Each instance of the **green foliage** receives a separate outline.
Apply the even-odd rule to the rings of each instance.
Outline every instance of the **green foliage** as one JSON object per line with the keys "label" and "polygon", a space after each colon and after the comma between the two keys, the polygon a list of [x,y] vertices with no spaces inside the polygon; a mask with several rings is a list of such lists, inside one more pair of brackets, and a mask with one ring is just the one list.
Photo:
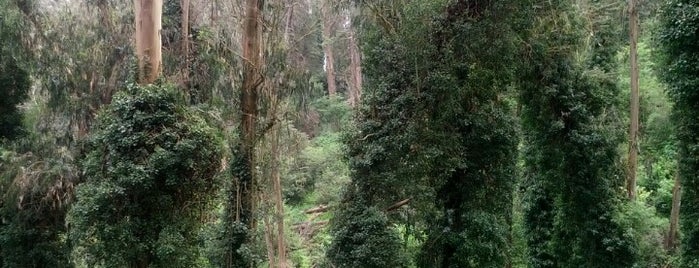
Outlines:
{"label": "green foliage", "polygon": [[180,97],[170,88],[159,86],[133,86],[116,97],[110,106],[100,114],[96,131],[91,135],[83,165],[86,181],[77,188],[77,201],[70,210],[67,222],[71,226],[70,239],[73,244],[73,256],[78,265],[115,267],[150,265],[154,267],[193,267],[198,259],[197,233],[200,212],[207,207],[215,189],[213,178],[219,168],[221,153],[221,142],[215,131],[194,110],[184,107]]}
{"label": "green foliage", "polygon": [[[486,1],[474,3],[466,1],[455,1],[446,6],[446,14],[437,19],[432,37],[437,47],[433,58],[440,59],[427,78],[426,91],[429,110],[428,114],[432,115],[431,127],[437,129],[431,134],[442,139],[436,141],[439,147],[445,154],[437,160],[433,176],[444,174],[436,182],[438,186],[435,204],[440,211],[436,220],[430,221],[420,263],[421,267],[503,267],[510,261],[510,239],[512,195],[515,178],[516,151],[518,140],[516,123],[507,94],[513,81],[512,64],[515,53],[515,37],[511,25],[514,16],[518,15],[517,2],[505,1]],[[461,42],[466,37],[471,38],[470,42]]]}
{"label": "green foliage", "polygon": [[20,111],[17,106],[23,102],[28,98],[28,91],[31,86],[28,73],[23,69],[19,67],[11,55],[5,55],[0,52],[0,140],[5,139],[13,139],[23,134],[22,127],[22,116]]}
{"label": "green foliage", "polygon": [[619,214],[615,217],[620,225],[625,227],[625,236],[633,239],[637,258],[633,266],[638,268],[645,267],[665,267],[671,260],[670,256],[664,247],[664,240],[668,230],[668,219],[657,215],[655,209],[651,206],[647,205],[650,192],[645,192],[639,188],[637,199],[624,204],[620,207]]}
{"label": "green foliage", "polygon": [[332,232],[334,238],[333,242],[328,250],[327,255],[333,267],[346,268],[362,267],[371,268],[394,267],[406,267],[406,260],[402,253],[401,241],[396,231],[391,227],[388,219],[384,213],[375,207],[369,207],[363,206],[361,201],[355,201],[342,208],[335,216],[334,221],[341,224],[337,224]]}
{"label": "green foliage", "polygon": [[341,131],[343,126],[350,122],[351,116],[351,110],[349,106],[340,96],[326,96],[316,99],[313,103],[313,108],[319,113],[320,119],[319,125],[325,127],[321,131],[337,132]]}
{"label": "green foliage", "polygon": [[523,126],[526,139],[524,154],[525,161],[526,209],[525,215],[531,267],[630,267],[634,261],[633,246],[623,232],[623,228],[615,219],[619,196],[615,191],[622,181],[621,170],[617,165],[617,148],[621,140],[620,128],[614,118],[618,90],[610,75],[618,46],[605,27],[599,27],[602,40],[593,41],[590,50],[581,57],[579,53],[587,51],[581,42],[584,35],[579,29],[585,29],[571,1],[539,1],[535,15],[538,19],[528,34],[528,66],[522,70],[522,89],[521,94]]}
{"label": "green foliage", "polygon": [[285,173],[285,177],[282,182],[283,186],[284,197],[287,203],[296,205],[304,201],[304,197],[313,194],[314,196],[313,205],[337,203],[341,194],[342,187],[337,187],[346,184],[349,180],[349,171],[343,156],[341,136],[339,132],[328,132],[311,140],[310,144],[302,150]]}
{"label": "green foliage", "polygon": [[8,1],[3,1],[0,5],[0,140],[17,138],[23,134],[22,127],[22,115],[17,106],[25,101],[28,97],[28,92],[31,85],[29,78],[29,74],[26,70],[27,52],[22,48],[23,24],[24,21],[19,13],[16,6]]}
{"label": "green foliage", "polygon": [[66,151],[54,150],[55,144],[28,138],[22,138],[9,145],[8,150],[0,149],[0,191],[2,195],[0,201],[0,217],[2,221],[0,225],[0,267],[69,267],[69,249],[66,240],[66,227],[63,220],[67,206],[71,202],[73,185],[77,178],[77,172],[71,164],[72,162]]}
{"label": "green foliage", "polygon": [[682,245],[682,261],[680,267],[699,267],[699,198],[699,144],[699,119],[699,30],[699,5],[696,1],[676,0],[665,1],[660,17],[660,29],[658,39],[660,47],[661,67],[661,77],[668,87],[668,93],[674,105],[673,116],[677,136],[679,153],[678,169],[683,191],[681,213]]}
{"label": "green foliage", "polygon": [[[427,234],[417,264],[426,267],[461,267],[504,266],[510,259],[509,241],[511,218],[511,196],[514,180],[517,137],[516,126],[508,93],[513,79],[511,64],[515,46],[511,24],[519,3],[501,2],[436,1],[432,2],[415,1],[404,5],[392,5],[397,16],[394,31],[378,25],[368,27],[366,34],[367,46],[365,61],[366,86],[357,126],[347,137],[349,161],[352,172],[352,191],[347,192],[345,200],[351,202],[362,201],[368,210],[374,207],[386,207],[399,200],[412,197],[408,210],[388,218],[399,223],[405,223],[414,232]],[[356,224],[357,219],[349,219],[332,226],[335,230],[343,230],[344,226]],[[336,237],[332,247],[341,248],[346,241]],[[364,244],[353,245],[360,249]]]}

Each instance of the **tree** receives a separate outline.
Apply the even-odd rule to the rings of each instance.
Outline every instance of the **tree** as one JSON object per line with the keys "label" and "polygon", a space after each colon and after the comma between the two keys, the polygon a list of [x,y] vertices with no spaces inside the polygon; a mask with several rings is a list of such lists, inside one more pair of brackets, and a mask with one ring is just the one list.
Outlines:
{"label": "tree", "polygon": [[[365,58],[364,62],[366,78],[363,98],[356,116],[356,128],[351,128],[344,140],[347,146],[346,151],[351,180],[333,219],[329,224],[333,240],[327,252],[328,261],[336,267],[403,267],[407,265],[397,232],[392,223],[408,223],[390,215],[385,215],[381,209],[407,197],[413,197],[410,206],[420,209],[413,218],[427,217],[432,207],[434,189],[430,188],[428,175],[432,164],[430,158],[439,154],[430,142],[434,140],[422,133],[423,129],[420,118],[428,118],[420,98],[421,85],[427,65],[413,65],[427,57],[416,48],[421,46],[430,47],[426,35],[429,25],[419,23],[430,18],[442,3],[414,1],[405,5],[390,1],[368,1],[360,7],[365,11],[388,10],[396,16],[379,21],[366,21],[362,28]],[[395,29],[383,27],[388,24],[398,24],[404,15],[409,23]],[[414,4],[414,13],[407,13],[409,4]],[[428,138],[421,142],[419,138]]]}
{"label": "tree", "polygon": [[[615,24],[597,24],[593,20],[594,40],[589,47],[581,42],[583,34],[579,29],[584,29],[578,10],[573,9],[572,1],[536,1],[533,15],[537,18],[526,38],[528,45],[525,53],[528,63],[522,71],[521,94],[523,128],[525,139],[525,164],[526,206],[525,217],[530,255],[530,267],[631,267],[634,257],[631,244],[624,235],[622,227],[615,220],[618,200],[614,189],[619,186],[616,180],[620,171],[615,162],[617,156],[616,151],[620,136],[612,118],[606,114],[614,109],[618,90],[607,73],[615,68],[613,60],[616,50],[614,35],[607,30]],[[588,52],[585,58],[575,57],[580,52]]]}
{"label": "tree", "polygon": [[633,200],[636,198],[636,177],[639,134],[639,85],[638,54],[637,49],[639,25],[639,15],[637,7],[636,0],[629,0],[629,21],[630,57],[630,64],[631,72],[630,83],[631,87],[630,114],[629,145],[628,167],[627,190],[628,197]]}
{"label": "tree", "polygon": [[321,3],[322,22],[323,44],[322,43],[325,58],[324,59],[324,64],[326,75],[326,79],[328,91],[328,95],[332,96],[336,94],[337,90],[335,68],[335,60],[333,48],[335,25],[335,16],[333,16],[332,11],[334,10],[333,1],[326,0],[322,0]]}
{"label": "tree", "polygon": [[68,213],[67,222],[71,227],[69,237],[73,245],[73,255],[77,264],[90,266],[129,267],[139,268],[152,267],[194,267],[199,257],[197,246],[201,212],[209,208],[210,201],[215,191],[214,176],[219,170],[221,155],[221,143],[214,130],[195,111],[184,106],[182,97],[172,89],[154,85],[130,88],[125,92],[121,92],[109,106],[102,112],[95,132],[91,134],[84,163],[85,181],[77,187],[76,201]]}
{"label": "tree", "polygon": [[139,82],[143,84],[148,84],[154,82],[160,74],[162,61],[161,40],[161,26],[162,8],[163,4],[162,0],[134,0],[135,27],[136,31],[135,35],[136,55],[138,59],[139,75]]}
{"label": "tree", "polygon": [[[514,82],[513,64],[516,53],[516,37],[513,25],[520,15],[521,1],[450,1],[432,28],[431,41],[437,48],[430,57],[436,61],[426,79],[425,94],[430,96],[427,100],[428,114],[432,115],[429,125],[435,135],[445,141],[437,141],[444,156],[440,157],[431,176],[438,177],[435,200],[436,207],[439,211],[435,220],[428,220],[427,239],[423,245],[419,263],[420,267],[506,267],[510,260],[510,234],[513,188],[515,181],[516,148],[518,143],[518,134],[509,90]],[[468,36],[469,42],[461,41]]]}
{"label": "tree", "polygon": [[20,136],[23,131],[21,111],[16,107],[28,98],[28,92],[31,86],[29,77],[29,73],[25,70],[26,66],[22,66],[21,59],[27,58],[22,45],[22,33],[21,29],[23,22],[16,6],[10,3],[2,3],[0,6],[0,27],[0,140],[7,139],[14,139]]}
{"label": "tree", "polygon": [[694,1],[674,0],[665,2],[660,15],[660,32],[658,36],[661,60],[661,77],[668,86],[668,94],[674,105],[672,113],[678,141],[679,153],[678,158],[679,181],[682,186],[682,197],[680,223],[682,233],[681,253],[682,257],[680,267],[697,267],[699,263],[699,202],[699,144],[697,137],[699,131],[699,109],[697,105],[699,101],[699,68],[699,42],[699,4]]}
{"label": "tree", "polygon": [[244,267],[252,265],[248,256],[241,254],[243,245],[250,242],[250,232],[256,229],[257,222],[255,213],[258,183],[255,172],[255,147],[259,134],[257,130],[258,104],[258,91],[264,80],[262,73],[263,63],[261,55],[262,21],[262,14],[264,2],[260,0],[246,0],[245,5],[245,16],[243,36],[243,80],[240,94],[241,112],[241,119],[238,131],[240,139],[234,152],[234,157],[231,167],[234,181],[229,193],[227,222],[229,222],[227,231],[230,241],[227,246],[226,267]]}
{"label": "tree", "polygon": [[[352,181],[337,215],[340,220],[330,225],[335,237],[328,254],[334,265],[349,267],[362,259],[385,262],[400,267],[408,264],[399,262],[404,255],[389,242],[383,249],[369,251],[377,241],[391,241],[393,229],[377,232],[375,237],[351,236],[350,230],[363,230],[387,227],[385,223],[370,225],[359,216],[358,211],[389,207],[398,200],[412,197],[405,216],[419,221],[407,221],[402,217],[388,215],[388,221],[413,227],[427,235],[415,262],[420,267],[501,267],[509,262],[509,237],[515,162],[517,138],[514,115],[508,93],[514,77],[510,63],[515,54],[515,38],[512,26],[521,2],[464,1],[396,2],[367,2],[365,8],[372,12],[376,10],[391,10],[377,15],[379,23],[371,24],[364,29],[366,85],[357,120],[358,127],[347,140]],[[344,256],[348,252],[361,252],[350,259]],[[468,36],[470,42],[461,42]]]}
{"label": "tree", "polygon": [[355,107],[361,100],[362,88],[363,80],[362,76],[361,59],[361,55],[360,50],[357,39],[355,27],[352,22],[352,15],[348,15],[348,40],[350,63],[349,67],[350,77],[348,97],[348,101],[351,106]]}

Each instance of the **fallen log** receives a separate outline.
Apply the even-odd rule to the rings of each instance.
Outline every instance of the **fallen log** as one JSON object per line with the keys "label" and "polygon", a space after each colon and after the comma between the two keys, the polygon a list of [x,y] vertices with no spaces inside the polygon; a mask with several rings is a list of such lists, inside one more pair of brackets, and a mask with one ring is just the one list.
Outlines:
{"label": "fallen log", "polygon": [[326,211],[331,207],[327,205],[320,205],[320,206],[306,210],[306,211],[303,212],[306,214],[310,214],[321,213]]}
{"label": "fallen log", "polygon": [[401,201],[397,202],[390,206],[385,209],[385,212],[388,212],[396,210],[401,207],[409,203],[411,199],[412,198],[408,198]]}

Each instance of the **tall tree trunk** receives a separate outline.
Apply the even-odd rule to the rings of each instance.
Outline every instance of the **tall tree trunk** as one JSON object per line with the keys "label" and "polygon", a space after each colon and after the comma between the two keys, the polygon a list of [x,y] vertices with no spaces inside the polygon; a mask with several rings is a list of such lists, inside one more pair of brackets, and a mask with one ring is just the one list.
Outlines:
{"label": "tall tree trunk", "polygon": [[631,112],[629,138],[628,174],[627,183],[627,189],[628,197],[633,200],[636,198],[636,176],[638,149],[639,109],[639,76],[637,56],[637,48],[639,20],[636,0],[629,0],[630,26],[630,43],[631,85],[631,97],[630,104]]}
{"label": "tall tree trunk", "polygon": [[285,13],[286,18],[284,30],[284,36],[283,34],[284,41],[288,46],[289,42],[290,35],[292,28],[293,17],[295,0],[287,0],[286,3],[286,15]]}
{"label": "tall tree trunk", "polygon": [[349,34],[349,43],[350,65],[350,92],[348,100],[351,106],[355,106],[361,101],[362,85],[361,55],[355,36],[355,32],[350,19]]}
{"label": "tall tree trunk", "polygon": [[136,44],[136,54],[138,59],[139,73],[139,84],[149,84],[156,80],[160,73],[162,57],[161,46],[161,35],[160,37],[161,25],[162,7],[163,3],[162,0],[134,0],[134,7],[136,35],[135,34]]}
{"label": "tall tree trunk", "polygon": [[328,86],[328,94],[333,97],[337,92],[336,85],[333,48],[333,29],[334,21],[332,15],[332,1],[328,0],[323,0],[321,4],[321,10],[323,34],[323,48],[325,56],[325,64],[326,78]]}
{"label": "tall tree trunk", "polygon": [[681,186],[679,177],[678,173],[675,174],[672,201],[672,205],[671,210],[670,223],[668,235],[666,243],[666,249],[670,251],[674,251],[677,245],[677,240],[679,232],[679,220],[681,200]]}
{"label": "tall tree trunk", "polygon": [[[241,118],[239,130],[240,141],[235,152],[235,157],[231,169],[233,173],[233,187],[229,197],[229,217],[238,225],[243,225],[247,227],[248,234],[232,234],[231,239],[236,241],[229,250],[227,254],[227,267],[254,265],[241,260],[242,256],[238,252],[239,247],[244,243],[249,242],[250,234],[256,230],[257,222],[254,214],[256,207],[257,188],[258,188],[255,171],[255,146],[257,134],[256,129],[258,110],[257,102],[258,98],[258,89],[264,80],[261,74],[262,59],[261,54],[261,12],[263,5],[263,0],[247,0],[245,6],[246,12],[242,39],[243,59],[243,74],[242,89],[240,94],[241,110]],[[233,221],[229,225],[234,225]],[[245,235],[241,239],[240,235]]]}
{"label": "tall tree trunk", "polygon": [[263,220],[264,224],[264,234],[267,251],[267,257],[269,265],[270,268],[275,266],[275,258],[274,247],[272,246],[273,242],[272,234],[273,232],[273,225],[270,221],[266,216]]}
{"label": "tall tree trunk", "polygon": [[284,231],[284,208],[282,190],[279,167],[280,163],[279,140],[279,126],[274,126],[272,130],[271,151],[273,164],[271,174],[272,174],[276,212],[275,216],[277,228],[277,240],[278,268],[286,268],[286,251]]}
{"label": "tall tree trunk", "polygon": [[183,78],[183,83],[185,88],[189,89],[189,27],[189,18],[190,0],[181,0],[181,8],[182,12],[181,17],[181,45],[183,60],[183,68],[182,72]]}

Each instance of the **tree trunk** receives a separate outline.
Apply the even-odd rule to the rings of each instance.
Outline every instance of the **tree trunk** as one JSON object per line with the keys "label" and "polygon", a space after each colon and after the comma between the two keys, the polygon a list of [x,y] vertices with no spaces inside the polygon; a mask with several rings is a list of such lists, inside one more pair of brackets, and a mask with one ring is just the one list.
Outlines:
{"label": "tree trunk", "polygon": [[674,251],[677,245],[677,240],[679,232],[679,220],[681,200],[681,186],[679,177],[678,173],[675,174],[672,200],[672,204],[670,222],[668,237],[666,243],[666,249],[670,251]]}
{"label": "tree trunk", "polygon": [[226,267],[254,265],[243,259],[238,250],[242,243],[248,243],[251,238],[250,234],[256,232],[257,222],[255,213],[258,183],[255,168],[255,146],[257,134],[256,129],[258,110],[257,102],[258,98],[258,89],[263,80],[260,69],[262,64],[260,40],[262,35],[261,26],[261,12],[264,0],[247,0],[245,6],[246,11],[242,38],[243,64],[242,88],[240,93],[241,115],[240,125],[238,129],[240,140],[235,149],[230,170],[233,176],[233,183],[229,193],[227,226],[242,225],[247,226],[247,233],[243,234],[232,231],[230,239],[234,241],[226,253]]}
{"label": "tree trunk", "polygon": [[629,138],[629,150],[627,187],[628,197],[633,200],[636,198],[636,172],[637,166],[638,144],[639,114],[639,75],[637,57],[637,46],[639,22],[638,13],[636,6],[636,0],[629,0],[630,26],[630,42],[631,86],[631,98],[630,102],[631,112]]}
{"label": "tree trunk", "polygon": [[334,23],[331,13],[331,4],[332,4],[330,0],[324,0],[321,4],[321,12],[323,23],[322,22],[323,34],[323,48],[325,56],[325,64],[326,78],[328,86],[328,94],[333,97],[337,92],[336,85],[333,48],[332,44],[333,42],[333,27]]}
{"label": "tree trunk", "polygon": [[287,0],[286,3],[286,15],[285,13],[286,18],[284,32],[284,41],[286,44],[290,44],[289,40],[292,28],[292,27],[294,8],[295,1],[293,0]]}
{"label": "tree trunk", "polygon": [[162,57],[161,50],[161,35],[160,37],[161,25],[162,7],[163,3],[162,0],[134,0],[134,7],[136,35],[135,34],[136,44],[136,54],[138,59],[139,75],[138,79],[140,84],[149,84],[155,81],[160,73]]}
{"label": "tree trunk", "polygon": [[355,36],[355,32],[350,20],[349,33],[349,43],[350,65],[350,93],[348,99],[350,105],[354,107],[361,101],[362,85],[362,81],[361,58],[360,51]]}
{"label": "tree trunk", "polygon": [[189,26],[189,18],[190,0],[181,0],[181,8],[182,12],[181,16],[181,45],[183,61],[183,71],[182,69],[183,80],[182,82],[186,89],[189,89]]}
{"label": "tree trunk", "polygon": [[269,219],[270,218],[265,217],[263,220],[264,224],[264,232],[265,242],[267,250],[267,257],[269,265],[270,268],[275,266],[275,260],[274,247],[272,246],[273,242],[272,234],[273,230],[274,229],[272,224]]}
{"label": "tree trunk", "polygon": [[275,217],[277,221],[277,240],[278,268],[286,268],[286,251],[284,231],[284,207],[281,182],[279,167],[281,163],[280,159],[279,144],[279,126],[273,126],[271,150],[273,163],[272,168],[272,177],[274,185],[274,194],[276,213]]}

